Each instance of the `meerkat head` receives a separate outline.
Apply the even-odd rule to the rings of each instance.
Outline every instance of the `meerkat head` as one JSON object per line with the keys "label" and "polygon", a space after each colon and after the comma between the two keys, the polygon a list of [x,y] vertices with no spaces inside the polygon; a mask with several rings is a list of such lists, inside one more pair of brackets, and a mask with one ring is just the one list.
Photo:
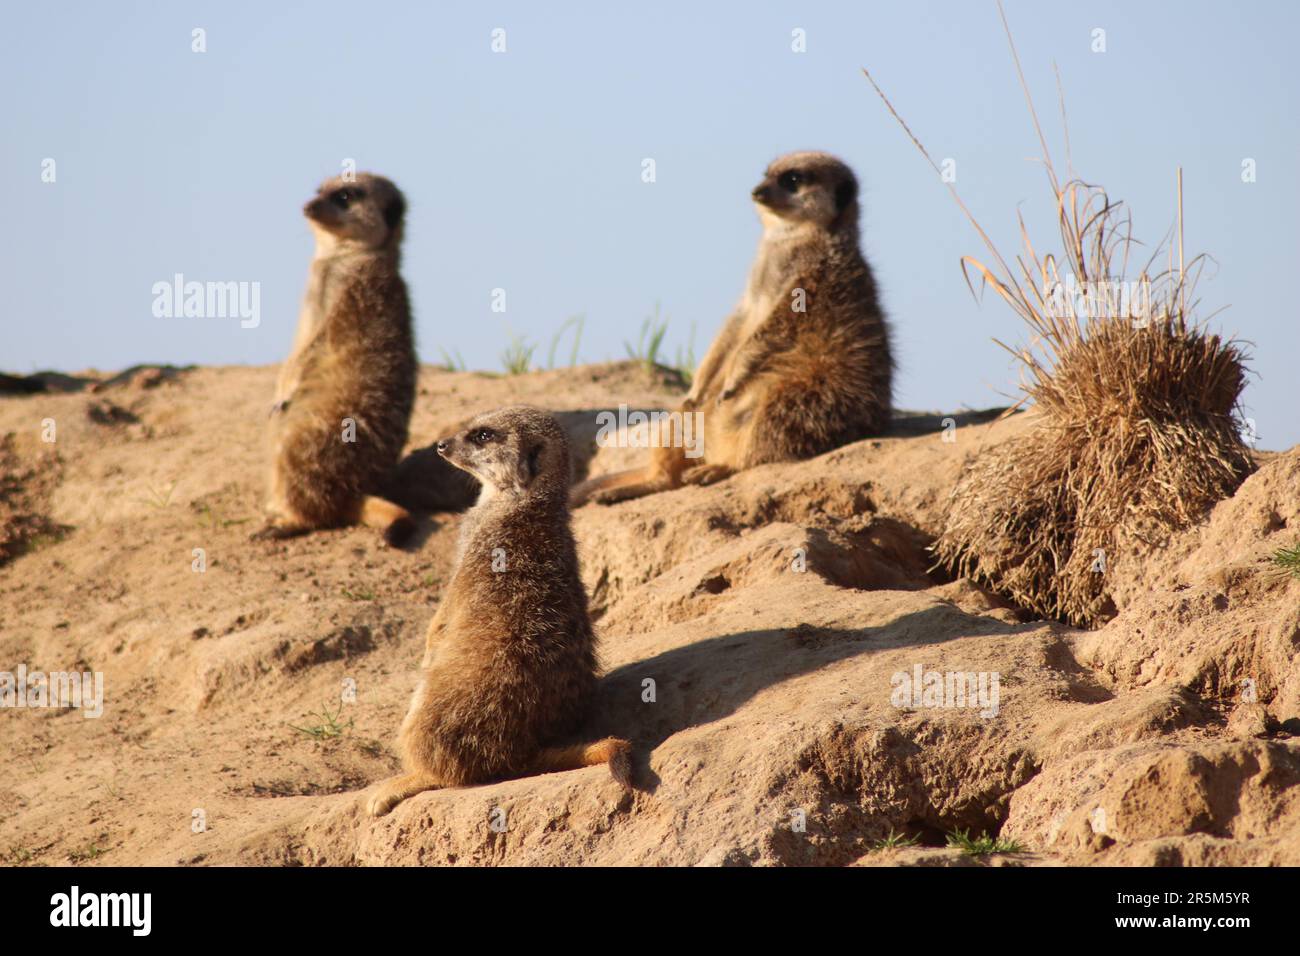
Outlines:
{"label": "meerkat head", "polygon": [[765,226],[780,224],[788,225],[807,224],[829,229],[856,223],[858,184],[852,170],[840,160],[827,153],[806,151],[787,154],[777,159],[767,168],[763,181],[753,189],[752,195]]}
{"label": "meerkat head", "polygon": [[479,502],[500,495],[523,495],[567,501],[567,490],[570,478],[570,463],[567,436],[554,417],[543,410],[527,406],[514,406],[500,409],[477,417],[455,435],[438,442],[437,451],[447,461],[478,478],[483,487]]}
{"label": "meerkat head", "polygon": [[359,173],[352,177],[334,177],[321,184],[315,197],[306,203],[303,211],[318,236],[336,241],[350,241],[371,249],[379,249],[400,243],[406,205],[404,197],[394,183],[384,177],[367,173]]}

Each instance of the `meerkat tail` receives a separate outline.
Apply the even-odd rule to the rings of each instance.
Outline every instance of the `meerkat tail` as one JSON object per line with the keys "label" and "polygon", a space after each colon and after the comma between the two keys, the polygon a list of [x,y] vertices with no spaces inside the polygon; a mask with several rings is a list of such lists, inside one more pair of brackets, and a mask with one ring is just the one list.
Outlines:
{"label": "meerkat tail", "polygon": [[377,496],[365,496],[358,507],[358,517],[361,524],[381,530],[384,538],[390,545],[399,546],[407,541],[416,528],[410,513],[400,506]]}
{"label": "meerkat tail", "polygon": [[546,773],[577,769],[608,763],[611,775],[624,789],[631,790],[631,745],[629,741],[614,737],[609,737],[594,743],[546,748],[540,753],[534,765],[535,772]]}
{"label": "meerkat tail", "polygon": [[671,482],[662,476],[656,468],[638,468],[604,475],[589,479],[573,487],[570,492],[570,507],[578,507],[592,500],[599,494],[602,503],[609,504],[667,490],[672,487]]}
{"label": "meerkat tail", "polygon": [[634,476],[640,476],[644,469],[614,472],[585,480],[571,488],[569,496],[571,507],[578,507],[590,500],[593,495],[600,491],[614,486]]}
{"label": "meerkat tail", "polygon": [[418,771],[384,780],[372,790],[365,802],[366,811],[375,818],[388,813],[399,803],[419,793],[430,790],[441,789],[444,785],[442,781],[426,772]]}

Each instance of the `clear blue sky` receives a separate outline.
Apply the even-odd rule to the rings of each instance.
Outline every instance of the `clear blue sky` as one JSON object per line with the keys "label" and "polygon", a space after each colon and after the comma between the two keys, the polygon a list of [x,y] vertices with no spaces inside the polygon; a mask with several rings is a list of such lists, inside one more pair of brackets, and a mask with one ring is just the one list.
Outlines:
{"label": "clear blue sky", "polygon": [[[932,409],[991,405],[1014,388],[1018,370],[990,338],[1019,339],[1020,325],[995,296],[972,300],[958,266],[961,254],[982,252],[973,230],[859,74],[867,65],[935,156],[955,158],[961,195],[1007,252],[1014,250],[1018,204],[1041,245],[1055,237],[1050,195],[1033,157],[1038,151],[992,2],[919,3],[659,3],[648,4],[110,3],[12,4],[0,39],[3,133],[0,149],[9,201],[0,252],[7,310],[0,369],[119,369],[133,363],[274,363],[288,351],[312,244],[299,208],[321,179],[338,172],[345,158],[396,179],[410,200],[405,260],[424,362],[458,351],[471,367],[498,368],[509,330],[546,345],[568,315],[586,314],[581,360],[618,359],[657,300],[670,320],[669,354],[694,333],[697,358],[738,297],[759,231],[747,194],[772,156],[795,148],[826,148],[850,161],[864,184],[863,238],[897,334],[899,406]],[[1131,205],[1138,235],[1154,244],[1175,220],[1174,169],[1185,167],[1186,247],[1217,258],[1198,292],[1207,311],[1227,306],[1215,324],[1255,344],[1247,406],[1267,449],[1300,442],[1296,373],[1300,325],[1288,290],[1300,264],[1300,133],[1295,52],[1300,6],[1290,2],[1010,2],[1007,11],[1054,150],[1061,152],[1052,60],[1063,72],[1076,170]],[[236,319],[155,319],[151,286],[180,272],[189,279],[261,283],[261,326],[245,330]],[[507,314],[491,312],[491,291],[507,289]],[[190,52],[193,28],[206,29],[207,53]],[[505,28],[507,53],[491,52],[491,30]],[[790,51],[792,29],[806,30],[807,53]],[[1241,182],[1241,161],[1256,159],[1257,182]],[[56,159],[56,183],[41,182],[41,161]],[[657,182],[641,182],[643,158],[656,160]],[[1106,53],[1090,51],[1095,27],[1106,29]]]}

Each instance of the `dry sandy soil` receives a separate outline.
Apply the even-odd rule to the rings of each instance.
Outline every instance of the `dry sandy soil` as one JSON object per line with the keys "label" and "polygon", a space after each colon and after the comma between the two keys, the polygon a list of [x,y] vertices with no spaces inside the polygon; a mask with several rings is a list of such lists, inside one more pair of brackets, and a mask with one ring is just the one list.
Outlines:
{"label": "dry sandy soil", "polygon": [[[603,767],[417,796],[376,822],[360,812],[360,792],[397,768],[392,741],[414,684],[426,627],[448,578],[459,515],[430,515],[413,550],[389,550],[369,529],[346,529],[275,544],[247,541],[259,518],[267,453],[262,440],[275,368],[201,368],[127,375],[94,390],[0,397],[0,560],[0,670],[97,670],[105,676],[103,717],[52,709],[0,710],[6,771],[0,781],[0,857],[12,864],[1103,864],[1300,864],[1300,581],[1274,571],[1266,557],[1300,532],[1300,449],[1268,456],[1233,498],[1140,567],[1111,556],[1120,616],[1092,633],[1027,618],[970,584],[929,573],[926,548],[962,463],[1033,424],[1023,415],[992,423],[971,415],[947,442],[938,417],[906,417],[890,436],[851,445],[808,462],[762,467],[719,484],[576,512],[574,520],[607,668],[590,732],[634,739],[641,792],[624,796]],[[622,363],[506,377],[423,369],[411,447],[425,446],[472,413],[519,400],[562,411],[587,468],[598,407],[670,405],[681,384]],[[916,670],[999,675],[996,709],[897,699],[898,683]],[[943,846],[947,832],[997,833],[1025,851],[975,859]],[[589,465],[594,474],[644,452],[604,448]],[[910,848],[876,849],[890,830],[919,838]],[[55,420],[57,442],[41,441],[43,419]],[[204,549],[207,571],[193,571],[194,548]]]}

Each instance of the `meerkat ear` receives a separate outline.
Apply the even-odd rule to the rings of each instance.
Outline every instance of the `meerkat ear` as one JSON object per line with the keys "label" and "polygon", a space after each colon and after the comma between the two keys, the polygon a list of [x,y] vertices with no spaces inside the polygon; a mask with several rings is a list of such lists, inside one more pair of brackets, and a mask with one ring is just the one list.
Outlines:
{"label": "meerkat ear", "polygon": [[849,179],[840,183],[836,188],[835,197],[837,212],[843,212],[846,207],[856,199],[857,193],[857,185],[855,181]]}
{"label": "meerkat ear", "polygon": [[531,448],[521,458],[518,465],[518,477],[521,485],[527,486],[536,478],[540,470],[540,455],[545,445],[539,443]]}
{"label": "meerkat ear", "polygon": [[395,228],[403,219],[405,212],[405,202],[403,196],[397,195],[388,203],[384,210],[384,219],[386,224],[389,229]]}

